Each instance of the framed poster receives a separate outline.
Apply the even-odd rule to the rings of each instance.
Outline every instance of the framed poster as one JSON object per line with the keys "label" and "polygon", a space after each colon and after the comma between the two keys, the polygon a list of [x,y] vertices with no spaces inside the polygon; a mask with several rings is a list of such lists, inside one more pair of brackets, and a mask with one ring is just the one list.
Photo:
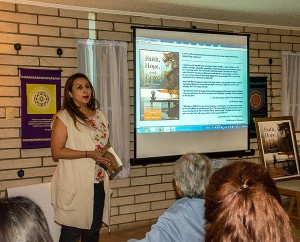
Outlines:
{"label": "framed poster", "polygon": [[298,153],[300,154],[299,150],[300,152],[300,131],[295,131],[295,136],[298,149]]}
{"label": "framed poster", "polygon": [[292,116],[286,116],[282,117],[277,117],[255,118],[255,124],[258,142],[258,144],[262,162],[263,164],[269,171],[273,179],[277,179],[290,178],[299,176],[299,156],[298,149]]}

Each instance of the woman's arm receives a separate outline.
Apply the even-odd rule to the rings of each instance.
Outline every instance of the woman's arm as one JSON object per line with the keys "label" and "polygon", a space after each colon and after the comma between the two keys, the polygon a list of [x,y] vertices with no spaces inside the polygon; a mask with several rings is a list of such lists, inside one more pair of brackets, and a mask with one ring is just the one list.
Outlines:
{"label": "woman's arm", "polygon": [[111,166],[109,160],[103,157],[102,158],[101,152],[97,151],[81,151],[68,148],[65,147],[66,141],[68,136],[67,132],[67,128],[63,122],[57,117],[56,117],[52,126],[51,137],[51,151],[53,160],[57,162],[60,159],[72,159],[87,158],[91,158],[98,162],[102,163],[107,166]]}

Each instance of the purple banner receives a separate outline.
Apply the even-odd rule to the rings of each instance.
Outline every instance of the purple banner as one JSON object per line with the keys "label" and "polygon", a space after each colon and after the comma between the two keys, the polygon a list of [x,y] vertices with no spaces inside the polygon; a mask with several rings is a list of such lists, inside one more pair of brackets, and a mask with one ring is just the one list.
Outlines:
{"label": "purple banner", "polygon": [[61,107],[61,70],[24,69],[20,69],[21,91],[21,106],[22,148],[26,149],[33,148],[46,148],[50,147],[51,131],[51,121],[53,116]]}

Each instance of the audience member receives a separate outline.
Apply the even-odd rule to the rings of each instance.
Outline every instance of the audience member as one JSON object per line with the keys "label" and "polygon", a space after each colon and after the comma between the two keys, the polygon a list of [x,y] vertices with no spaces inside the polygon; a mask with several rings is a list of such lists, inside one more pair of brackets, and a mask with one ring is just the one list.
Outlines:
{"label": "audience member", "polygon": [[53,242],[49,232],[49,230],[47,222],[42,211],[38,205],[28,198],[26,197],[16,196],[18,197],[4,198],[0,199],[0,236],[1,242]]}
{"label": "audience member", "polygon": [[[204,198],[205,190],[212,172],[211,163],[207,157],[196,153],[188,153],[179,158],[175,163],[173,174],[175,182],[175,186],[178,193],[182,198],[178,200],[160,216],[156,224],[152,225],[151,231],[147,233],[145,238],[137,241],[150,242],[161,242],[178,241],[199,242],[204,241],[205,235],[204,227],[205,223],[204,216]],[[127,242],[132,242],[138,240],[132,239]]]}
{"label": "audience member", "polygon": [[289,242],[293,241],[292,231],[289,218],[281,204],[281,198],[279,194],[275,183],[270,176],[268,172],[263,166],[249,162],[240,161],[224,167],[214,173],[211,178],[206,191],[205,201],[206,237],[205,241],[214,242],[231,242],[235,241],[242,242]]}

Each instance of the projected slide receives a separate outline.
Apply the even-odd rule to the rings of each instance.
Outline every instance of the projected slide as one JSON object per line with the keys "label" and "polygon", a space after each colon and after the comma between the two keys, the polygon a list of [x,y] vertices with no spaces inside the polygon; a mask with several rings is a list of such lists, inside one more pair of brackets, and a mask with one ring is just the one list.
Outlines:
{"label": "projected slide", "polygon": [[247,70],[247,45],[234,45],[185,41],[140,37],[136,39],[137,57],[137,71],[136,83],[138,92],[136,94],[138,98],[137,105],[139,105],[136,123],[136,133],[177,132],[185,132],[207,130],[238,129],[248,127],[248,112],[247,99],[248,95]]}
{"label": "projected slide", "polygon": [[134,159],[157,157],[165,157],[183,154],[187,152],[210,153],[229,153],[237,151],[243,151],[249,149],[248,127],[249,121],[249,109],[248,86],[249,73],[248,62],[249,56],[248,35],[239,34],[202,32],[144,28],[136,27],[134,31],[134,66],[135,90],[134,95],[135,99],[134,110],[135,114],[134,127]]}

